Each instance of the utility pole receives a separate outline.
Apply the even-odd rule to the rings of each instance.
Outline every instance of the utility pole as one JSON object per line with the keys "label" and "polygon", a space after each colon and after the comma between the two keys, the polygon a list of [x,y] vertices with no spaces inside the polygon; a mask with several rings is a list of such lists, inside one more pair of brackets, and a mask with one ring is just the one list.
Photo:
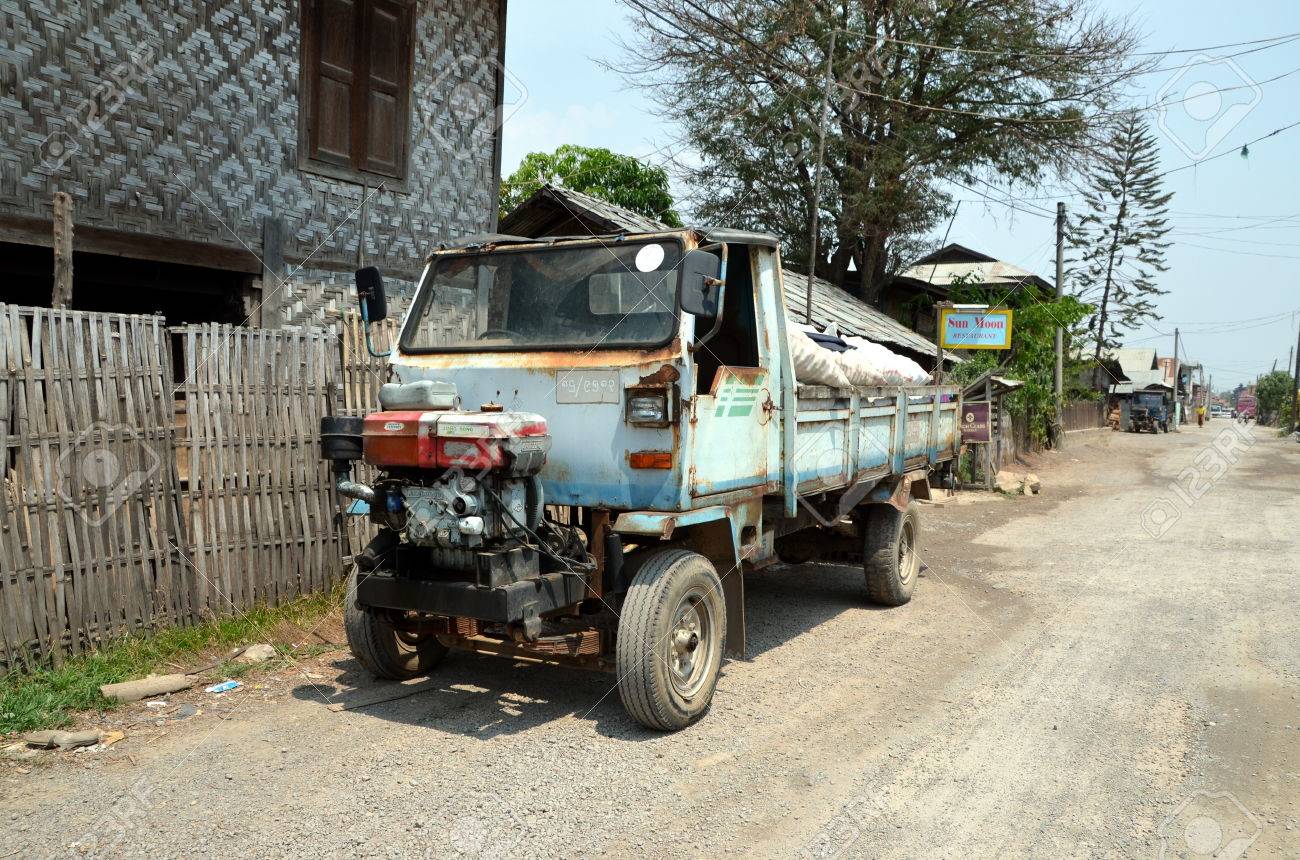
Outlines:
{"label": "utility pole", "polygon": [[[1055,361],[1054,384],[1056,423],[1057,430],[1056,447],[1062,449],[1065,436],[1063,427],[1063,329],[1059,324],[1055,330]],[[1059,301],[1063,296],[1065,215],[1065,203],[1058,200],[1056,222],[1056,248],[1055,297]]]}
{"label": "utility pole", "polygon": [[[812,203],[806,306],[805,324],[812,325],[812,306],[813,284],[818,250],[820,195],[820,187],[824,161],[825,131],[829,110],[829,103],[833,77],[833,63],[837,30],[832,28],[828,51],[821,114],[818,131],[818,149]],[[863,272],[862,277],[867,277],[867,273]]]}
{"label": "utility pole", "polygon": [[1292,428],[1293,432],[1300,429],[1300,329],[1298,329],[1293,372],[1292,415]]}
{"label": "utility pole", "polygon": [[1176,432],[1179,427],[1179,414],[1180,406],[1179,383],[1180,368],[1179,365],[1179,346],[1180,338],[1179,329],[1175,327],[1174,344],[1173,366],[1174,402],[1173,428]]}

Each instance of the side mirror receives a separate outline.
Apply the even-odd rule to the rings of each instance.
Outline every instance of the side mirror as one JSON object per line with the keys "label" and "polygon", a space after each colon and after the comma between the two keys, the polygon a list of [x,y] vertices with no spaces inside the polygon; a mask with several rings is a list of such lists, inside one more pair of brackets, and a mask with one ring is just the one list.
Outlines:
{"label": "side mirror", "polygon": [[387,317],[387,306],[382,277],[379,271],[375,266],[358,269],[355,276],[357,294],[363,319],[371,323],[381,321]]}
{"label": "side mirror", "polygon": [[720,259],[710,252],[697,249],[688,252],[682,260],[679,284],[679,299],[682,310],[697,316],[714,317],[718,315],[722,284],[719,280],[720,266]]}

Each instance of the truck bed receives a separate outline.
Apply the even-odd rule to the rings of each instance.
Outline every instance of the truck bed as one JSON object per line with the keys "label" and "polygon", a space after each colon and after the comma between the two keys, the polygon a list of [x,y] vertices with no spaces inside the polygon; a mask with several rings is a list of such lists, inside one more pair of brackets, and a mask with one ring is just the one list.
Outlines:
{"label": "truck bed", "polygon": [[814,385],[797,386],[797,409],[793,429],[786,427],[787,496],[842,489],[866,479],[883,477],[937,464],[957,457],[961,444],[959,415],[960,389],[954,386],[919,386],[852,389],[837,389]]}

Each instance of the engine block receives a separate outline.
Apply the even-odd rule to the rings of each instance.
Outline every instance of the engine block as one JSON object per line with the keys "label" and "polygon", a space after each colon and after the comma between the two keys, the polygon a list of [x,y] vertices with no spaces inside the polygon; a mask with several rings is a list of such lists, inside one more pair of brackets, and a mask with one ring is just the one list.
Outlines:
{"label": "engine block", "polygon": [[[460,476],[426,486],[409,485],[402,488],[403,506],[406,510],[406,536],[411,543],[427,547],[457,549],[472,549],[503,540],[526,537],[525,525],[529,520],[528,479],[479,478]],[[488,493],[488,481],[496,498]],[[503,512],[497,498],[506,506]]]}

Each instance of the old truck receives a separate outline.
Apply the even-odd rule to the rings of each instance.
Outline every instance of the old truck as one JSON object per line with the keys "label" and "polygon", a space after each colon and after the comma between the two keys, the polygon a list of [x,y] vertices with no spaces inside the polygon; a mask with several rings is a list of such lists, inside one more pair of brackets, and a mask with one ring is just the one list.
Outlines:
{"label": "old truck", "polygon": [[1134,392],[1128,410],[1128,431],[1133,432],[1169,432],[1173,403],[1172,392],[1161,387]]}
{"label": "old truck", "polygon": [[[940,386],[837,389],[797,383],[790,358],[778,242],[771,236],[731,230],[686,229],[645,234],[540,240],[496,235],[444,246],[431,254],[389,360],[392,381],[381,389],[379,410],[363,417],[330,417],[322,422],[322,455],[334,463],[339,494],[365,507],[379,534],[354,560],[347,591],[346,631],[354,656],[375,676],[399,680],[430,672],[451,648],[613,672],[627,712],[646,727],[679,730],[701,717],[710,705],[724,657],[742,657],[745,650],[744,572],[775,563],[829,560],[863,566],[865,599],[894,607],[910,600],[919,572],[920,521],[912,497],[928,493],[932,476],[944,481],[960,448],[958,388]],[[363,317],[373,323],[387,313],[382,280],[372,268],[357,277]]]}

